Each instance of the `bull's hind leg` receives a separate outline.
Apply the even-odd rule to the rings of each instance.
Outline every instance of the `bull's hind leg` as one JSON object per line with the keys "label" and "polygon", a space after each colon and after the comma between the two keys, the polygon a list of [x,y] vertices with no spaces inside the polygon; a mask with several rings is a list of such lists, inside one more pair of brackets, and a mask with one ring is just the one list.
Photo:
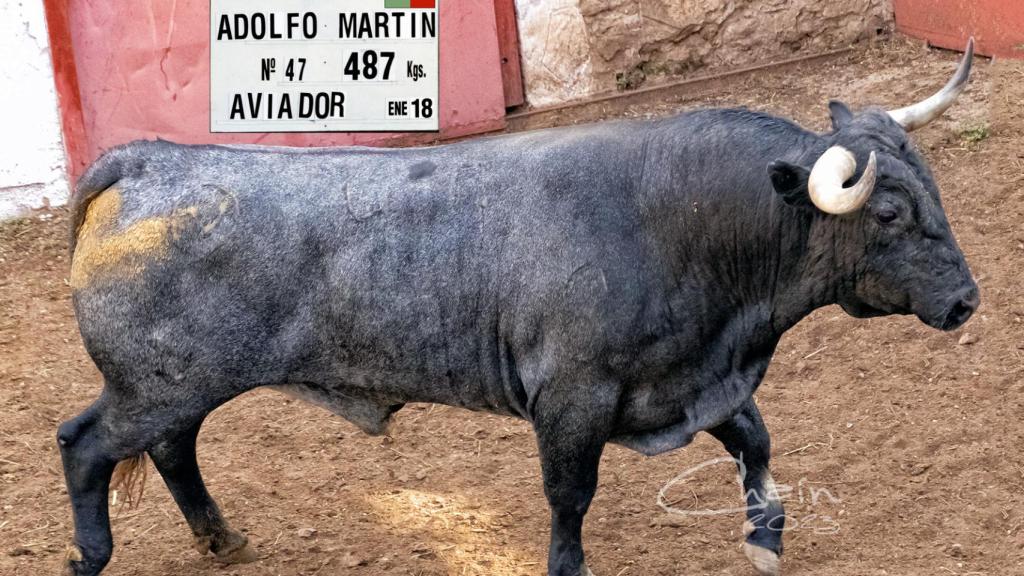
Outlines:
{"label": "bull's hind leg", "polygon": [[[112,477],[119,465],[130,493],[132,471],[140,471],[143,454],[156,446],[172,446],[173,440],[191,432],[190,446],[194,446],[194,432],[208,412],[234,395],[233,390],[225,397],[198,398],[194,395],[174,395],[182,388],[168,387],[163,380],[141,380],[133,387],[114,384],[108,379],[102,396],[81,415],[61,425],[57,434],[75,523],[74,546],[69,550],[67,568],[75,576],[94,576],[100,573],[111,557],[113,546],[110,528],[108,497]],[[176,471],[180,463],[170,463],[170,454],[182,450],[159,450],[162,470]],[[187,473],[178,473],[174,478],[184,478],[180,485],[184,487],[189,480]],[[230,549],[229,538],[222,532],[223,538],[220,543]],[[195,463],[193,457],[184,460],[184,469]]]}
{"label": "bull's hind leg", "polygon": [[75,527],[74,546],[68,550],[68,571],[75,576],[95,576],[106,566],[112,554],[113,544],[110,529],[107,498],[112,473],[119,459],[111,448],[102,420],[101,399],[77,417],[61,425],[58,432],[58,438],[68,492],[72,505]]}
{"label": "bull's hind leg", "polygon": [[247,538],[230,527],[221,514],[219,509],[208,492],[201,476],[196,457],[196,439],[201,425],[197,424],[177,437],[160,443],[150,449],[149,454],[193,532],[197,550],[202,554],[212,552],[221,563],[245,563],[255,561],[258,555],[249,547]]}
{"label": "bull's hind leg", "polygon": [[744,553],[761,576],[776,576],[780,573],[779,558],[782,553],[782,539],[785,517],[782,504],[779,500],[769,469],[770,447],[770,438],[755,402],[751,398],[732,419],[708,431],[721,441],[732,457],[736,459],[743,476],[743,486],[747,504],[747,520],[745,524],[746,541],[744,545]]}
{"label": "bull's hind leg", "polygon": [[67,571],[76,576],[94,576],[100,573],[109,561],[113,550],[113,543],[110,526],[108,498],[112,479],[116,472],[129,494],[134,486],[140,488],[135,474],[141,470],[143,452],[162,434],[172,430],[181,420],[176,415],[161,420],[160,415],[146,412],[137,398],[127,398],[111,395],[109,383],[100,398],[82,414],[59,427],[57,438],[60,449],[67,487],[72,506],[75,528],[74,542],[67,555]]}

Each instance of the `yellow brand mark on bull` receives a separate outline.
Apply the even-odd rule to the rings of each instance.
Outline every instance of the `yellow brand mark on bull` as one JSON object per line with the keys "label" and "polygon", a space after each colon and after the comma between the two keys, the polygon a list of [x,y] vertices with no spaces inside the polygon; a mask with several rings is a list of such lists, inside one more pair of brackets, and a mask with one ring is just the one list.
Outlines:
{"label": "yellow brand mark on bull", "polygon": [[111,188],[98,195],[88,206],[84,220],[78,232],[78,240],[72,264],[70,284],[73,289],[80,289],[89,285],[98,273],[124,278],[132,278],[143,272],[148,262],[167,257],[169,241],[172,232],[185,219],[198,216],[198,210],[195,206],[176,210],[171,215],[153,217],[138,221],[121,230],[115,230],[122,205],[121,190]]}

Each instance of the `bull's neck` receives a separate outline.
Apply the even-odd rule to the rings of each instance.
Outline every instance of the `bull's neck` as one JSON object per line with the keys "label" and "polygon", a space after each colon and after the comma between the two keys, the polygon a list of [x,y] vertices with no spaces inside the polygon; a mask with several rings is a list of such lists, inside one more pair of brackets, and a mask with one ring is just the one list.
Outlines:
{"label": "bull's neck", "polygon": [[772,220],[788,222],[774,239],[771,248],[778,255],[774,280],[770,278],[759,278],[763,282],[761,294],[772,306],[772,326],[780,335],[816,309],[828,305],[837,303],[840,286],[839,265],[833,227],[827,225],[828,216],[809,209],[795,209],[782,202],[780,197],[776,197],[773,207],[774,215]]}
{"label": "bull's neck", "polygon": [[754,317],[765,337],[778,337],[817,308],[837,302],[837,284],[835,244],[824,216],[812,210],[790,207],[773,190],[765,170],[768,161],[753,160],[744,164],[748,171],[722,172],[717,179],[677,173],[657,193],[645,195],[650,223],[658,250],[669,265],[673,289],[683,292],[682,298],[693,297],[693,291],[701,292],[713,311],[707,322],[728,322],[731,315],[742,314]]}

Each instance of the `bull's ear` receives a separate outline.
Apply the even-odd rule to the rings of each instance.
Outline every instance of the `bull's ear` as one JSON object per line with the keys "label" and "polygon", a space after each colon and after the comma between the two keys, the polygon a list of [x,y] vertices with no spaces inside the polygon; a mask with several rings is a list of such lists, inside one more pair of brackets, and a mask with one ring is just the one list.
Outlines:
{"label": "bull's ear", "polygon": [[832,126],[833,130],[838,130],[848,124],[853,118],[853,114],[847,105],[837,100],[831,100],[828,105],[829,107]]}
{"label": "bull's ear", "polygon": [[769,164],[767,170],[774,188],[787,204],[796,207],[812,208],[813,204],[808,193],[808,180],[810,172],[807,168],[777,159]]}

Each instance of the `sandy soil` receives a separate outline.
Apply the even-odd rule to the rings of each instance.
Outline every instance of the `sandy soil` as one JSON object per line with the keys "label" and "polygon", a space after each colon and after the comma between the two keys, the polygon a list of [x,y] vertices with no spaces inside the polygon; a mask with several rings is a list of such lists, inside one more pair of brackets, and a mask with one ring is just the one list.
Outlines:
{"label": "sandy soil", "polygon": [[[774,478],[793,489],[787,500],[790,523],[783,566],[788,575],[1024,575],[1024,233],[1024,65],[979,59],[973,86],[951,113],[916,136],[938,177],[952,224],[983,291],[983,307],[963,330],[949,334],[932,331],[913,318],[851,319],[834,306],[814,314],[785,337],[757,398],[774,438]],[[249,535],[262,559],[251,565],[221,567],[192,550],[189,530],[156,474],[150,474],[146,498],[137,510],[122,509],[113,523],[117,546],[109,575],[543,575],[548,517],[535,445],[527,423],[437,406],[414,406],[400,412],[394,442],[367,437],[338,417],[273,392],[257,391],[232,402],[212,415],[200,439],[199,454],[210,488],[230,520]],[[56,574],[73,529],[54,436],[57,424],[81,411],[99,392],[101,379],[81,346],[69,299],[64,211],[0,225],[0,575]],[[739,549],[742,515],[668,516],[657,505],[658,492],[684,470],[725,452],[706,434],[688,448],[650,460],[613,446],[604,457],[600,489],[584,528],[591,567],[601,576],[700,574],[753,575]],[[902,105],[941,86],[952,71],[957,55],[895,40],[830,63],[739,80],[729,92],[693,102],[685,98],[622,108],[604,115],[646,116],[709,105],[745,105],[787,115],[815,129],[827,127],[826,99],[839,96],[854,105]],[[738,506],[732,466],[711,466],[669,487],[664,496],[679,510]],[[590,119],[583,113],[564,122]]]}

